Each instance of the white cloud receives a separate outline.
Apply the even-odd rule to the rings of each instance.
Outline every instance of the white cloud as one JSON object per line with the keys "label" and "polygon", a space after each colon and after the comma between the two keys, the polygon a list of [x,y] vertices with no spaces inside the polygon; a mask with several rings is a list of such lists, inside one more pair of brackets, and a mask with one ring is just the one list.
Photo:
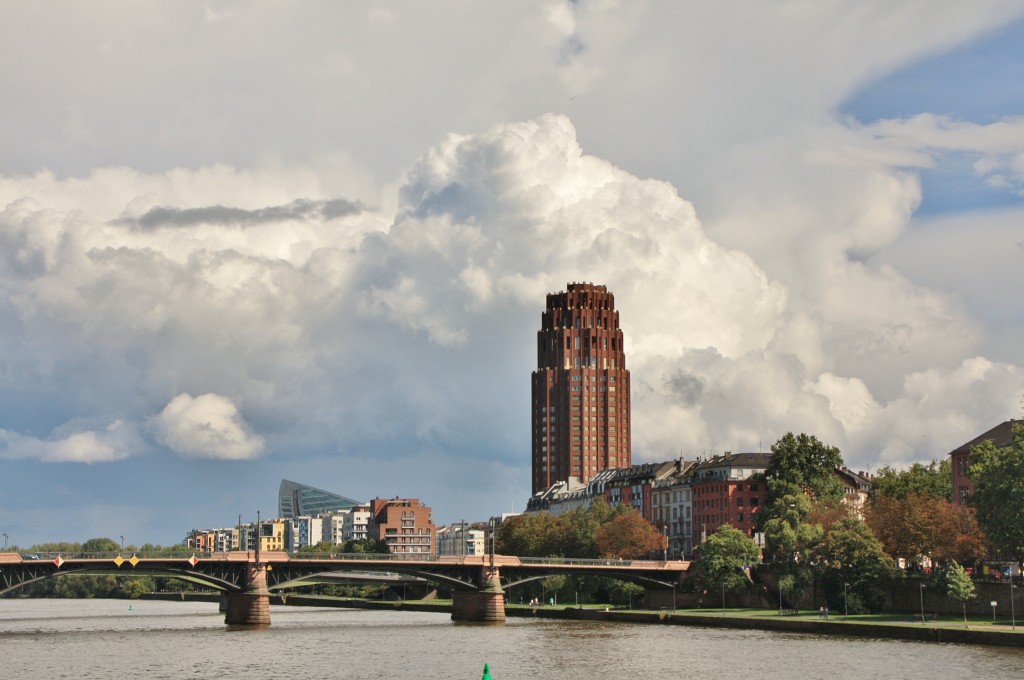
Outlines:
{"label": "white cloud", "polygon": [[[471,135],[451,135],[427,151],[397,189],[393,215],[346,202],[334,213],[326,209],[330,196],[276,194],[267,206],[251,201],[252,185],[274,185],[270,171],[199,170],[194,174],[221,183],[217,199],[189,173],[176,169],[164,177],[116,172],[122,204],[94,204],[97,214],[57,211],[67,187],[86,196],[112,185],[109,173],[98,171],[85,180],[38,177],[33,199],[16,199],[0,216],[0,239],[5,245],[9,326],[26,374],[65,378],[60,367],[79,366],[84,385],[103,385],[121,419],[148,423],[158,443],[188,457],[250,458],[271,449],[278,456],[301,455],[294,442],[309,450],[405,450],[421,446],[471,451],[482,441],[501,441],[485,455],[512,460],[525,455],[527,382],[544,295],[578,279],[606,284],[617,297],[634,383],[634,445],[639,460],[718,449],[764,448],[787,430],[813,431],[866,463],[887,456],[937,455],[905,435],[932,421],[910,416],[900,404],[917,402],[909,377],[949,370],[971,354],[979,333],[952,298],[910,281],[895,269],[848,258],[850,250],[885,248],[905,230],[917,188],[902,172],[871,161],[820,157],[823,192],[856,186],[862,193],[815,232],[812,201],[794,221],[786,264],[763,269],[752,255],[710,239],[692,205],[664,182],[639,178],[583,151],[568,117],[549,115]],[[980,395],[989,408],[1013,390],[1014,363],[1006,363],[1005,377]],[[0,181],[0,193],[16,194],[25,178]],[[767,259],[775,246],[752,249]],[[233,403],[246,403],[246,421]]]}
{"label": "white cloud", "polygon": [[194,398],[187,394],[179,394],[167,404],[164,409],[150,420],[150,426],[159,442],[184,457],[235,460],[251,459],[263,454],[265,446],[263,438],[253,433],[229,398],[214,394],[204,394]]}
{"label": "white cloud", "polygon": [[56,430],[50,438],[42,439],[0,429],[0,458],[13,459],[34,459],[48,463],[99,463],[123,460],[143,450],[145,445],[134,427],[121,421],[114,421],[101,430],[83,430],[66,432],[75,426],[70,423]]}
{"label": "white cloud", "polygon": [[974,164],[975,172],[995,187],[1012,187],[1018,193],[1024,192],[1024,117],[1004,118],[991,123],[980,124],[956,120],[946,116],[925,113],[904,119],[879,121],[866,129],[886,146],[924,155],[916,165],[926,167],[931,165],[935,156],[942,153],[961,152],[973,154],[978,157]]}

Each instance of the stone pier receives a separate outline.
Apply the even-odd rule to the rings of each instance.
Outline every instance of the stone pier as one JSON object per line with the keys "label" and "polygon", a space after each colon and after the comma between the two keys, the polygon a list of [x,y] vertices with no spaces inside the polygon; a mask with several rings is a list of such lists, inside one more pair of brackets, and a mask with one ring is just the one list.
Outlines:
{"label": "stone pier", "polygon": [[248,584],[244,593],[230,593],[226,595],[225,623],[230,625],[267,626],[271,624],[270,613],[270,595],[267,586],[266,565],[257,563],[249,563],[247,571],[247,578]]}
{"label": "stone pier", "polygon": [[506,617],[505,612],[505,594],[501,586],[498,568],[483,566],[479,577],[478,590],[453,590],[453,597],[452,620],[468,622],[499,623],[504,623]]}

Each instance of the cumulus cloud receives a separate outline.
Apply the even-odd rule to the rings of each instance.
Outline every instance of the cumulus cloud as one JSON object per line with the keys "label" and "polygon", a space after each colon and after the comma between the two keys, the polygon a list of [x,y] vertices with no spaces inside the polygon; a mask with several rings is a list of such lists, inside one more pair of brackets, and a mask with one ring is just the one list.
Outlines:
{"label": "cumulus cloud", "polygon": [[[865,172],[853,186],[870,207],[834,215],[815,233],[804,215],[795,220],[785,268],[770,258],[774,247],[728,248],[711,237],[691,204],[668,182],[637,177],[583,150],[569,117],[546,115],[475,134],[452,134],[435,144],[410,168],[385,212],[344,200],[333,214],[331,197],[293,198],[259,207],[248,198],[253,184],[273,184],[263,171],[202,170],[151,176],[121,171],[97,172],[85,179],[17,178],[0,181],[0,195],[31,185],[33,198],[14,199],[0,215],[5,350],[17,357],[25,379],[16,387],[28,402],[52,398],[35,384],[57,379],[86,394],[100,390],[125,422],[145,424],[154,442],[186,457],[240,459],[321,454],[403,456],[422,450],[446,450],[512,462],[528,459],[528,374],[545,294],[580,279],[608,285],[621,312],[634,388],[634,447],[639,461],[724,449],[763,449],[788,430],[815,432],[866,465],[945,453],[928,432],[949,429],[925,409],[934,392],[975,392],[980,406],[955,432],[988,426],[986,414],[1006,404],[1021,380],[1016,364],[978,356],[973,323],[948,294],[915,284],[896,269],[850,255],[884,247],[906,229],[917,186],[900,167],[823,155],[821,190],[836,193],[846,177]],[[85,186],[112,187],[115,176],[121,206],[107,199],[89,212],[60,210],[66,189],[86,195]],[[63,396],[60,407],[95,418],[88,406]],[[213,177],[222,189],[217,201],[195,176]],[[989,362],[990,369],[978,375],[972,362]],[[854,129],[849,138],[877,144]]]}
{"label": "cumulus cloud", "polygon": [[44,439],[24,435],[0,428],[0,458],[14,459],[33,459],[48,463],[102,463],[122,460],[145,449],[145,445],[134,425],[115,420],[103,429],[93,430],[88,429],[67,432],[74,425],[70,424],[56,430],[51,437]]}
{"label": "cumulus cloud", "polygon": [[234,403],[226,397],[215,394],[204,394],[194,398],[187,394],[179,394],[167,404],[163,410],[148,422],[158,442],[184,457],[242,460],[258,457],[264,452],[265,444],[263,438],[253,433],[238,411]]}

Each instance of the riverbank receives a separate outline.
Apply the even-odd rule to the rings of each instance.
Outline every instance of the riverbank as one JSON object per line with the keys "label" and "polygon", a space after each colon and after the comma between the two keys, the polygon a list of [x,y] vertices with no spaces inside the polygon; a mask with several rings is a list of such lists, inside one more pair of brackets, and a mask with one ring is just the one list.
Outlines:
{"label": "riverbank", "polygon": [[[781,616],[777,610],[739,609],[713,610],[706,609],[652,610],[615,609],[596,606],[532,606],[511,604],[506,607],[506,617],[520,617],[740,629],[752,629],[804,634],[1012,647],[1024,647],[1024,624],[1011,628],[1010,622],[998,623],[977,619],[969,619],[966,626],[962,620],[948,619],[925,620],[924,624],[910,616],[894,614],[858,615],[845,618],[839,615],[823,621],[816,611]],[[451,613],[451,602],[444,600],[399,601],[383,600],[363,600],[302,595],[272,595],[271,602],[275,605],[331,607],[394,611]],[[203,593],[155,593],[146,595],[143,599],[205,601],[218,601],[218,595]]]}
{"label": "riverbank", "polygon": [[753,629],[806,634],[873,638],[948,643],[1024,647],[1024,628],[1019,626],[1014,631],[1009,624],[1004,626],[974,621],[965,626],[962,621],[929,620],[924,623],[896,615],[868,615],[822,620],[817,612],[783,616],[773,610],[730,610],[715,612],[704,610],[649,611],[605,609],[544,607],[534,608],[511,606],[506,611],[506,616],[527,616],[550,618],[740,629]]}

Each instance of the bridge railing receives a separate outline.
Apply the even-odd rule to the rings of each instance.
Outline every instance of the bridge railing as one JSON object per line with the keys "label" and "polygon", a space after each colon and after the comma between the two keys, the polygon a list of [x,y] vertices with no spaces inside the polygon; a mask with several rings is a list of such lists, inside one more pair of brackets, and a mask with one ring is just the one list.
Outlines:
{"label": "bridge railing", "polygon": [[525,565],[556,565],[579,566],[604,566],[628,568],[662,568],[673,566],[685,569],[686,563],[675,561],[639,560],[629,560],[604,558],[604,559],[565,558],[557,557],[519,557],[520,562]]}
{"label": "bridge railing", "polygon": [[109,552],[92,552],[70,551],[22,553],[3,553],[3,557],[12,557],[22,561],[54,560],[59,557],[63,559],[82,559],[113,560],[120,556],[125,559],[135,556],[140,559],[189,559],[194,553],[198,557],[209,556],[209,553],[202,553],[189,549],[175,550],[143,551],[128,550]]}

